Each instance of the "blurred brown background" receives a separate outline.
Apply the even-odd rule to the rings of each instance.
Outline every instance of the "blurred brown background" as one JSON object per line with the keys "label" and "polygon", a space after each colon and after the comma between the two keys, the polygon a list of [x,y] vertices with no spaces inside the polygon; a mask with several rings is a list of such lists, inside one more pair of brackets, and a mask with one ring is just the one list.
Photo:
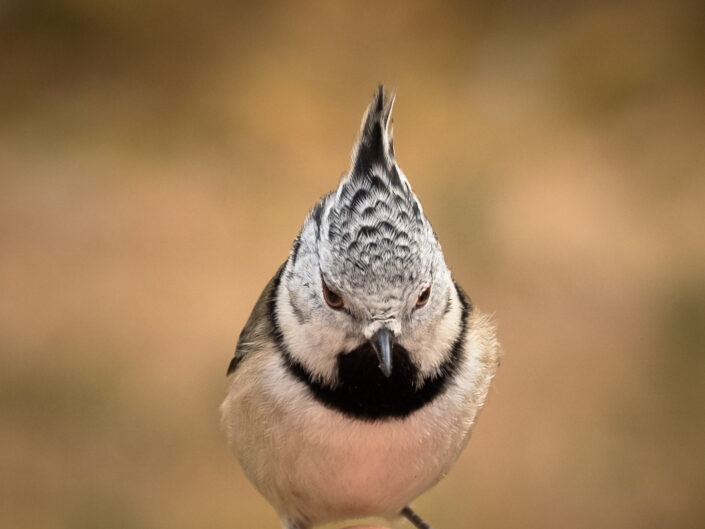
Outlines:
{"label": "blurred brown background", "polygon": [[277,528],[275,514],[246,481],[219,430],[217,409],[225,388],[225,372],[238,334],[260,290],[286,256],[306,212],[345,172],[362,113],[378,81],[397,88],[395,143],[398,156],[439,235],[454,274],[482,309],[495,313],[506,354],[474,437],[451,475],[414,505],[436,528],[705,528],[705,8],[701,2],[484,3],[258,3],[110,0],[2,0],[0,8],[0,526],[10,528]]}

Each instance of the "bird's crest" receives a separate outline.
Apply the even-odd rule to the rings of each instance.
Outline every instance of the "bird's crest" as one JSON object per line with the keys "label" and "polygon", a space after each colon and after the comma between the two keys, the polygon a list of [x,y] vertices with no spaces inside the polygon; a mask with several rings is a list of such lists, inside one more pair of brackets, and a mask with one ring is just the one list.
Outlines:
{"label": "bird's crest", "polygon": [[[342,178],[335,194],[332,198],[326,214],[325,244],[330,246],[331,254],[338,257],[327,266],[340,269],[337,276],[351,283],[370,285],[391,283],[400,284],[414,284],[409,279],[427,265],[426,253],[434,247],[427,240],[433,235],[423,217],[423,211],[406,178],[396,162],[389,128],[394,97],[385,92],[384,87],[380,85],[365,113],[357,143],[353,151],[350,171]],[[381,278],[376,283],[369,280],[373,277]]]}
{"label": "bird's crest", "polygon": [[390,126],[390,119],[395,98],[395,93],[385,93],[384,86],[380,84],[364,115],[358,140],[352,156],[351,176],[366,174],[375,165],[386,168],[394,163],[393,141]]}

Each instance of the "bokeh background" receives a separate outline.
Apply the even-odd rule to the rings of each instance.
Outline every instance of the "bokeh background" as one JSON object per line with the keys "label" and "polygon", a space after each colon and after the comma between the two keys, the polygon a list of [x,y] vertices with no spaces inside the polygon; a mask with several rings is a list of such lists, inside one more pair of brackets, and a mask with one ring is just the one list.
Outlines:
{"label": "bokeh background", "polygon": [[437,528],[705,528],[705,8],[701,2],[329,2],[210,2],[111,0],[2,0],[0,8],[0,526],[8,528],[277,528],[275,514],[244,478],[219,429],[217,408],[225,389],[225,371],[239,333],[261,289],[284,258],[308,210],[345,172],[362,113],[379,81],[396,88],[395,143],[398,156],[440,238],[455,275],[481,309],[495,313],[506,355],[471,443],[450,475],[414,505]]}

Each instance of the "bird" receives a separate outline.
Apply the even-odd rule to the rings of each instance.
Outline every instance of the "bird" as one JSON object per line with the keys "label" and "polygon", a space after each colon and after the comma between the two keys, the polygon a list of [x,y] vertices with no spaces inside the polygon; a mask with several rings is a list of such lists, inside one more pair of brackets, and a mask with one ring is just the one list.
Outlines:
{"label": "bird", "polygon": [[229,444],[250,481],[274,508],[283,529],[309,529],[319,524],[372,516],[391,518],[405,517],[419,529],[431,528],[408,504],[446,475],[466,445],[502,356],[492,316],[479,311],[453,278],[436,235],[406,177],[396,162],[390,118],[396,95],[379,84],[365,113],[348,170],[340,179],[337,188],[321,198],[307,215],[286,259],[263,290],[242,331],[227,370],[228,381],[225,399],[220,406],[221,422]]}

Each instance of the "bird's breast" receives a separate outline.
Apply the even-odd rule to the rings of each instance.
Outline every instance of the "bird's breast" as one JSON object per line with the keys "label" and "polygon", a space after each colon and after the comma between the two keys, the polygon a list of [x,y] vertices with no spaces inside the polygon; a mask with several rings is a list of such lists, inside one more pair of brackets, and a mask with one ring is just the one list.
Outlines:
{"label": "bird's breast", "polygon": [[425,409],[406,418],[372,422],[348,418],[333,410],[312,406],[288,426],[285,444],[278,448],[274,463],[278,469],[287,469],[278,479],[280,490],[289,491],[289,501],[301,504],[301,508],[315,513],[315,519],[323,520],[397,512],[405,505],[432,485],[444,474],[455,459],[461,447],[465,432],[460,428],[439,430],[433,422],[449,422],[446,418],[434,416],[434,410]]}
{"label": "bird's breast", "polygon": [[[248,477],[280,513],[321,522],[344,518],[394,513],[431,486],[446,473],[459,454],[471,424],[471,409],[454,383],[432,402],[403,418],[360,420],[321,404],[304,384],[296,383],[274,363],[271,356],[261,355],[262,361],[245,362],[239,367],[222,408],[224,423],[232,445]],[[252,381],[267,372],[271,378],[262,379],[256,386]]]}

